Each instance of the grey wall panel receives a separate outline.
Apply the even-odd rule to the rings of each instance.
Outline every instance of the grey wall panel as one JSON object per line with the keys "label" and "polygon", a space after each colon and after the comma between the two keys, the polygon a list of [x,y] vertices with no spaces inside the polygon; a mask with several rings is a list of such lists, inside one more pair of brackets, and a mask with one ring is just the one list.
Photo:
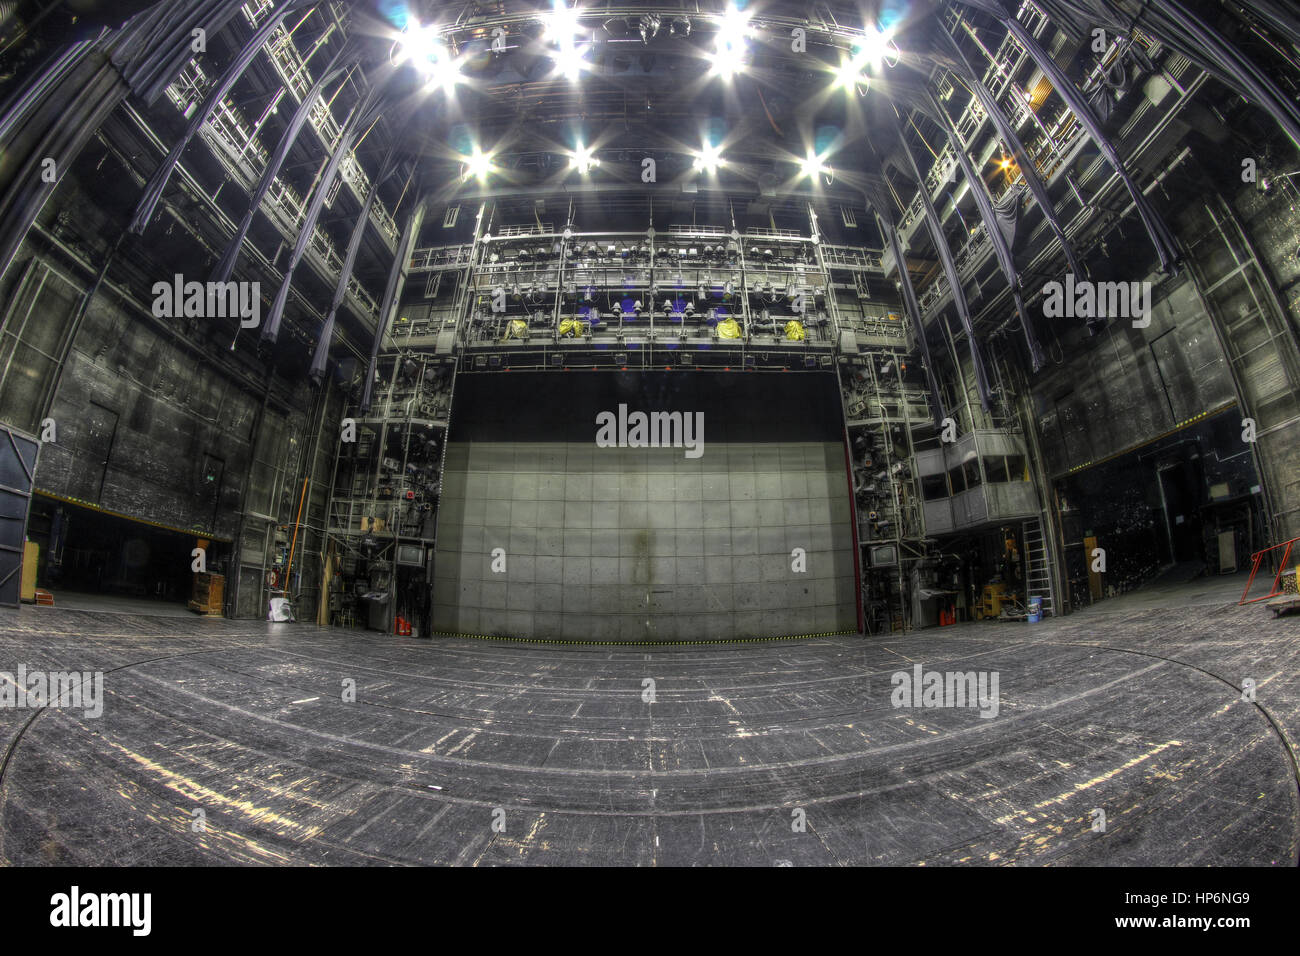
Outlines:
{"label": "grey wall panel", "polygon": [[953,509],[951,497],[924,502],[925,525],[927,533],[931,535],[945,534],[954,530],[956,526],[953,516]]}
{"label": "grey wall panel", "polygon": [[[854,570],[842,445],[828,442],[711,445],[702,458],[688,459],[675,449],[598,448],[589,442],[453,442],[448,448],[435,561],[434,624],[439,631],[553,639],[618,641],[721,640],[855,629]],[[793,572],[791,553],[797,547],[807,552],[807,572]],[[494,548],[505,554],[505,572],[492,572]]]}

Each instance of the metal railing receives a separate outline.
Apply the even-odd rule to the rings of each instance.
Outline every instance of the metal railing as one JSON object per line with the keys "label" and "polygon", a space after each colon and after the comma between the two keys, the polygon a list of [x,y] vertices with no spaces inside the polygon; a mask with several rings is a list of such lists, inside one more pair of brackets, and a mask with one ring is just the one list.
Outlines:
{"label": "metal railing", "polygon": [[835,245],[825,245],[821,248],[826,267],[856,270],[883,272],[882,252],[865,248]]}
{"label": "metal railing", "polygon": [[[264,170],[269,157],[239,112],[229,100],[223,100],[200,129],[200,133],[229,172],[244,179],[246,187],[251,185]],[[287,235],[299,229],[306,216],[305,202],[283,181],[276,176],[272,181],[261,206],[270,218],[279,220]],[[212,84],[197,62],[191,60],[167,90],[168,97],[182,114],[202,100]],[[342,270],[342,258],[322,228],[316,225],[308,247],[323,260],[330,274],[337,276]],[[348,291],[373,316],[378,305],[354,277],[349,279]]]}
{"label": "metal railing", "polygon": [[[1294,545],[1300,538],[1298,537],[1258,551],[1253,554],[1250,574],[1238,606],[1270,599],[1284,593],[1282,578],[1288,571],[1288,564]],[[1283,549],[1269,593],[1262,596],[1248,599],[1248,595],[1265,556],[1279,549]],[[1297,573],[1295,568],[1290,568],[1291,573]]]}

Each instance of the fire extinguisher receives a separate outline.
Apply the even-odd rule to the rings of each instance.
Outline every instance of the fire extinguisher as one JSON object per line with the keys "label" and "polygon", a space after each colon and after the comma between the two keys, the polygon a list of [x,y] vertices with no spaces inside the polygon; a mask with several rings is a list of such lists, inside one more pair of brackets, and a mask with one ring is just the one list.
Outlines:
{"label": "fire extinguisher", "polygon": [[411,623],[401,616],[395,617],[395,631],[398,636],[410,636],[411,632]]}

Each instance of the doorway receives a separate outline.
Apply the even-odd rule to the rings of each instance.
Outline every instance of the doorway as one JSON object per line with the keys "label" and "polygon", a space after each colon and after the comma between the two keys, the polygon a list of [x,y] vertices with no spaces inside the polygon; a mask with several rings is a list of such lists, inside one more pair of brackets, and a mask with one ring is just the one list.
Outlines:
{"label": "doorway", "polygon": [[1157,474],[1169,544],[1169,560],[1174,563],[1205,561],[1202,536],[1200,467],[1196,461],[1185,459],[1180,461],[1158,465]]}

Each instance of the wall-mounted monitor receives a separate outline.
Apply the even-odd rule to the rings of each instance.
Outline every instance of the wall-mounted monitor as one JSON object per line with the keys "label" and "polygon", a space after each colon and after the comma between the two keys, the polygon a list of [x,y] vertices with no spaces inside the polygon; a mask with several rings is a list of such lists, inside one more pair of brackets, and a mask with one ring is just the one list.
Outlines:
{"label": "wall-mounted monitor", "polygon": [[892,567],[898,565],[898,555],[897,546],[893,544],[869,545],[869,562],[871,567]]}
{"label": "wall-mounted monitor", "polygon": [[402,544],[397,546],[396,557],[396,564],[402,566],[409,566],[422,567],[425,561],[424,546],[416,544]]}

